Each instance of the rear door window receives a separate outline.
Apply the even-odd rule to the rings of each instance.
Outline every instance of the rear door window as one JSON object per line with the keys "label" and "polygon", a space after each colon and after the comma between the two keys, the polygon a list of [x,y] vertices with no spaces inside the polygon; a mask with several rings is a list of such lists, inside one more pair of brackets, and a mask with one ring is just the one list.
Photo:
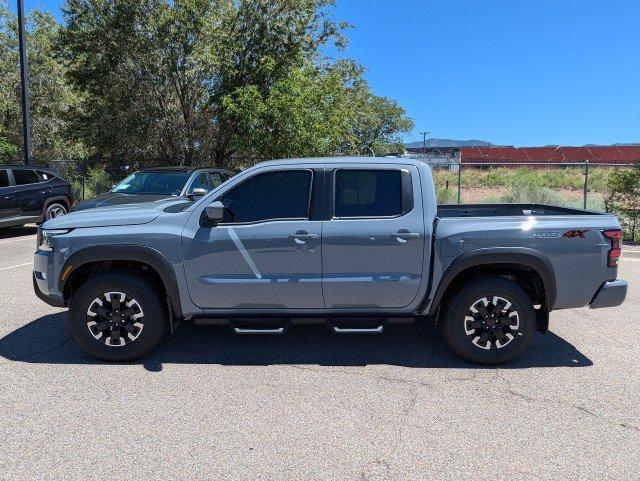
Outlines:
{"label": "rear door window", "polygon": [[23,169],[12,169],[16,185],[23,185],[34,184],[40,182],[40,178],[38,176],[35,171],[31,170]]}
{"label": "rear door window", "polygon": [[402,183],[400,170],[345,170],[336,170],[335,185],[335,217],[385,217],[402,215]]}
{"label": "rear door window", "polygon": [[9,182],[8,171],[5,169],[0,169],[0,188],[9,186]]}

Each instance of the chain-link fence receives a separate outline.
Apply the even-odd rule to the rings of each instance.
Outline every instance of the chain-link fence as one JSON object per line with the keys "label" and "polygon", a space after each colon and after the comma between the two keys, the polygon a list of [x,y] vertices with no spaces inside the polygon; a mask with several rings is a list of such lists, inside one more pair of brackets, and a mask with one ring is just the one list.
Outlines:
{"label": "chain-link fence", "polygon": [[76,200],[82,200],[102,194],[106,192],[128,175],[138,169],[138,166],[123,165],[106,169],[103,163],[92,160],[55,160],[51,162],[52,168],[57,171],[67,180],[72,184],[73,189]]}
{"label": "chain-link fence", "polygon": [[617,169],[628,169],[634,167],[629,164],[610,164],[583,162],[549,163],[537,162],[516,163],[430,162],[429,158],[425,158],[432,168],[438,200],[440,204],[465,203],[538,203],[586,209],[596,211],[615,213],[623,225],[627,240],[640,241],[640,229],[637,209],[629,209],[615,204],[610,198],[609,175]]}

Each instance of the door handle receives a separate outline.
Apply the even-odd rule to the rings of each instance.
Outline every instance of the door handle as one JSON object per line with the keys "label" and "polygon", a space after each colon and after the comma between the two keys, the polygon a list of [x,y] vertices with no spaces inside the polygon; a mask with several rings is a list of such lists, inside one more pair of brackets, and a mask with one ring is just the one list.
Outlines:
{"label": "door handle", "polygon": [[309,233],[305,231],[299,231],[294,234],[290,234],[288,238],[292,239],[298,243],[303,243],[307,241],[308,240],[313,240],[318,239],[318,235],[316,234]]}
{"label": "door handle", "polygon": [[410,239],[415,239],[420,238],[420,233],[414,232],[410,232],[405,229],[402,229],[390,235],[395,238],[406,241]]}

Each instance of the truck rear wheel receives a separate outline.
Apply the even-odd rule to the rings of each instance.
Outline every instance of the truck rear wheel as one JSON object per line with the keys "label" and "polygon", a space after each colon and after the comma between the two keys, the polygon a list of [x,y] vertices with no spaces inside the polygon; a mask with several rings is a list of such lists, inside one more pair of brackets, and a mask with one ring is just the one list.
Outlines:
{"label": "truck rear wheel", "polygon": [[166,303],[150,280],[135,273],[115,272],[98,275],[88,280],[73,296],[69,312],[71,333],[76,342],[89,354],[100,359],[112,361],[128,361],[144,356],[157,346],[164,334],[166,321],[168,317]]}
{"label": "truck rear wheel", "polygon": [[523,352],[532,340],[535,324],[535,314],[532,301],[523,289],[515,283],[505,278],[497,276],[483,276],[474,279],[460,286],[450,294],[444,306],[439,322],[445,340],[458,355],[472,362],[483,364],[499,364],[512,360]]}

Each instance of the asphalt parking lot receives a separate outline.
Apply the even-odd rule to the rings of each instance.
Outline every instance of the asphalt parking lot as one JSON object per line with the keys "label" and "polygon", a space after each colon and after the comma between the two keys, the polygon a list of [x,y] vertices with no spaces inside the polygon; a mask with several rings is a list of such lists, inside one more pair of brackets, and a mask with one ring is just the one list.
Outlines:
{"label": "asphalt parking lot", "polygon": [[450,354],[438,330],[427,326],[394,326],[379,336],[332,336],[322,327],[295,327],[282,337],[234,336],[225,328],[184,325],[143,363],[107,364],[94,361],[77,348],[67,332],[65,311],[49,307],[36,298],[31,288],[31,264],[35,243],[35,228],[0,232],[0,474],[0,478],[13,480],[160,479],[306,480],[531,479],[640,479],[640,258],[621,260],[620,276],[632,282],[626,303],[617,309],[554,311],[548,335],[537,335],[531,348],[519,359],[498,369],[472,366]]}

